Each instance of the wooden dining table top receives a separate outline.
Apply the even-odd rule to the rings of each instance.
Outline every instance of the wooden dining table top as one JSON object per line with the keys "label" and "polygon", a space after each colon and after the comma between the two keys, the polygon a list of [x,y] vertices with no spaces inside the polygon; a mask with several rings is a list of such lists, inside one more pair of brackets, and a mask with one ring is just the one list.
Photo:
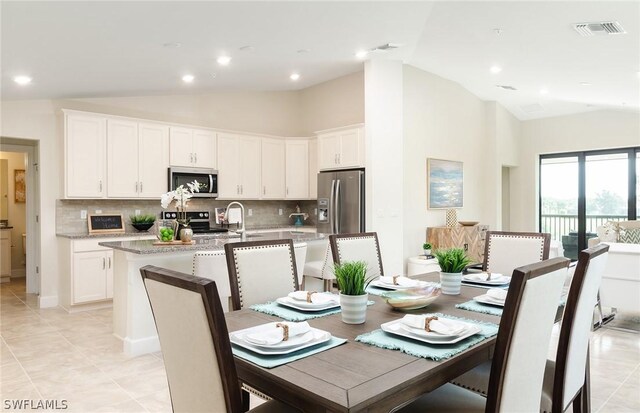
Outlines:
{"label": "wooden dining table top", "polygon": [[[340,313],[313,319],[308,321],[312,327],[328,331],[334,336],[349,339],[346,344],[270,369],[258,366],[239,357],[235,357],[239,380],[271,396],[307,412],[386,412],[440,386],[492,357],[495,337],[487,339],[445,360],[437,361],[412,356],[396,350],[385,349],[354,341],[358,335],[379,329],[382,323],[401,318],[406,314],[439,313],[499,324],[501,317],[454,308],[456,304],[468,301],[474,297],[486,293],[486,289],[463,285],[460,295],[442,295],[426,308],[407,312],[394,310],[380,297],[369,294],[369,299],[375,301],[374,305],[368,307],[366,323],[358,325],[350,325],[343,322]],[[279,318],[248,309],[227,313],[226,319],[229,332],[279,320]],[[438,272],[412,277],[427,281],[440,281]]]}

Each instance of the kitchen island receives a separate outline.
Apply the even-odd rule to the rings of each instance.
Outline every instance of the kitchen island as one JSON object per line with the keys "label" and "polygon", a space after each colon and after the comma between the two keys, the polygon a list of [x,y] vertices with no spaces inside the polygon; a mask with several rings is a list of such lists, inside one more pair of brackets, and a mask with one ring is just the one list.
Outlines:
{"label": "kitchen island", "polygon": [[[151,309],[139,270],[142,266],[151,265],[191,274],[194,252],[222,250],[227,243],[240,242],[240,236],[235,234],[228,235],[198,236],[193,245],[153,245],[155,240],[140,240],[101,242],[100,246],[114,249],[113,308],[114,335],[123,341],[123,350],[128,355],[134,356],[159,351],[160,347]],[[271,232],[247,233],[247,241],[292,239],[294,244],[307,243],[309,249],[325,249],[327,234],[296,231],[273,231]]]}

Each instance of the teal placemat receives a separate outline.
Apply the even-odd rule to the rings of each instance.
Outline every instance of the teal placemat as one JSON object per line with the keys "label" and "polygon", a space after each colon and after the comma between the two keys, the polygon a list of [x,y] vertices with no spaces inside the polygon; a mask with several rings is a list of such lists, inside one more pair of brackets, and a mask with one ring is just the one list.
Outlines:
{"label": "teal placemat", "polygon": [[449,358],[484,340],[497,334],[499,325],[436,313],[428,315],[459,320],[475,324],[481,328],[481,332],[457,343],[448,345],[439,345],[429,344],[424,342],[387,333],[380,329],[357,336],[356,341],[387,349],[397,350],[413,356],[430,359],[437,361]]}
{"label": "teal placemat", "polygon": [[232,344],[232,351],[234,355],[262,367],[271,368],[286,364],[291,362],[338,346],[343,344],[348,341],[342,338],[332,337],[329,341],[319,345],[303,349],[299,351],[283,355],[262,355]]}
{"label": "teal placemat", "polygon": [[[313,312],[305,312],[281,305],[275,302],[269,302],[265,304],[256,304],[249,307],[251,309],[255,311],[279,317],[285,320],[298,322],[299,321],[305,321],[326,316],[340,313],[341,311],[340,307],[338,307],[326,310]],[[373,305],[375,301],[368,301],[368,305]]]}
{"label": "teal placemat", "polygon": [[474,300],[470,300],[470,301],[455,305],[456,308],[482,313],[498,316],[502,316],[504,310],[500,307],[494,306],[484,304]]}

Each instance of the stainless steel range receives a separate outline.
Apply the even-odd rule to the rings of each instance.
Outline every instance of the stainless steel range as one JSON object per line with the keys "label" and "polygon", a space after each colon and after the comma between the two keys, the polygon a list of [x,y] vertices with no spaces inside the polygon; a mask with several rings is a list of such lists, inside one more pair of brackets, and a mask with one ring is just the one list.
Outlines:
{"label": "stainless steel range", "polygon": [[[228,231],[228,228],[224,228],[210,225],[211,221],[210,220],[211,214],[207,211],[187,211],[187,218],[190,219],[190,225],[194,233],[223,233]],[[172,220],[177,219],[178,215],[177,211],[162,211],[161,216],[162,219]]]}

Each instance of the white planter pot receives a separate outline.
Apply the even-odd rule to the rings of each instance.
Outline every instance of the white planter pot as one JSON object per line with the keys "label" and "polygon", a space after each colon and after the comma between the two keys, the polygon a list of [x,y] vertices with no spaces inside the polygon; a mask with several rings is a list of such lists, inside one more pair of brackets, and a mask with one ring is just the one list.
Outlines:
{"label": "white planter pot", "polygon": [[340,294],[340,300],[342,319],[346,324],[360,324],[365,323],[368,298],[368,294],[353,296]]}
{"label": "white planter pot", "polygon": [[423,252],[424,250],[424,255],[426,256],[430,256],[432,251],[430,250],[432,249],[424,249]]}
{"label": "white planter pot", "polygon": [[441,290],[442,294],[449,295],[456,295],[460,294],[462,277],[462,273],[451,273],[441,272],[440,274]]}

